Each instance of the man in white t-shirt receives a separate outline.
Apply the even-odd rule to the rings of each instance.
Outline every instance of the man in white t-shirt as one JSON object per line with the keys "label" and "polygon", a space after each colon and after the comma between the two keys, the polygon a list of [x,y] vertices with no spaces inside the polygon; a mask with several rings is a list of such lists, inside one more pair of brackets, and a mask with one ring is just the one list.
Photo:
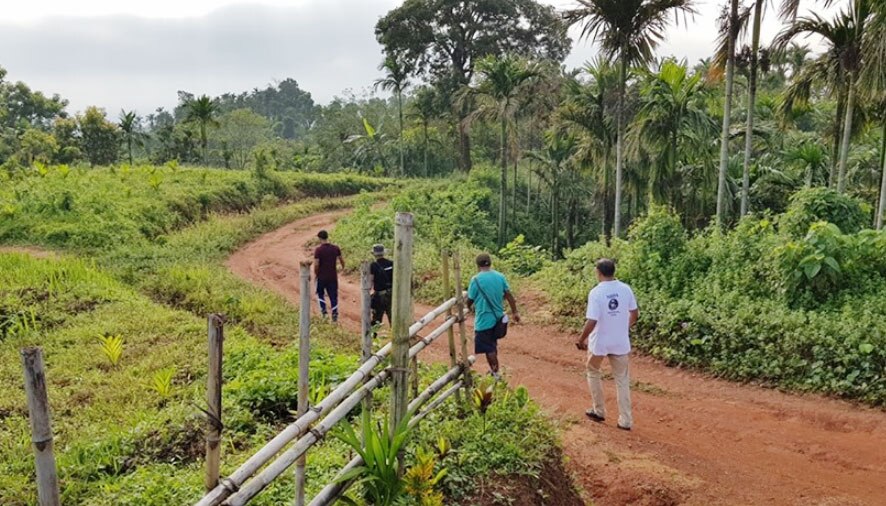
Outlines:
{"label": "man in white t-shirt", "polygon": [[608,259],[599,259],[596,264],[596,275],[599,283],[589,292],[585,326],[576,345],[580,350],[588,350],[587,365],[587,379],[594,405],[586,411],[586,415],[593,420],[600,422],[605,421],[605,411],[602,381],[602,367],[603,359],[608,357],[616,385],[619,413],[618,428],[631,431],[632,423],[628,357],[631,350],[629,332],[638,319],[639,313],[635,296],[628,285],[615,279],[615,263]]}

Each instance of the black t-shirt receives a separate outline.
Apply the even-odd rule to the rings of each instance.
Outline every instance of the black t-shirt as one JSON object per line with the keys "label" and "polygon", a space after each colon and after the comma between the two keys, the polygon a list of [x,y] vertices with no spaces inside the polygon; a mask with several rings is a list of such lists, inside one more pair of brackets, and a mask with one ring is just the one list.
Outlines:
{"label": "black t-shirt", "polygon": [[336,246],[330,243],[324,243],[317,247],[314,252],[314,258],[318,261],[317,279],[326,282],[332,282],[337,281],[337,273],[336,262],[341,255],[341,250]]}
{"label": "black t-shirt", "polygon": [[373,279],[373,288],[375,292],[378,292],[391,289],[393,281],[393,263],[391,260],[384,258],[380,258],[371,264],[370,268]]}

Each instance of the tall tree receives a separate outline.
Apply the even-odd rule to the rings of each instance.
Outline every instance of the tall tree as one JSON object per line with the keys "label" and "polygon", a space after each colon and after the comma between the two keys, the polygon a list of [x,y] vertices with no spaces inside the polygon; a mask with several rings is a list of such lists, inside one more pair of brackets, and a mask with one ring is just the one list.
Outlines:
{"label": "tall tree", "polygon": [[640,81],[640,105],[634,121],[629,130],[629,144],[635,151],[644,153],[643,158],[649,160],[649,172],[646,176],[650,201],[658,203],[669,203],[681,211],[683,182],[680,171],[684,166],[710,157],[709,140],[716,131],[716,124],[706,110],[708,91],[700,73],[690,74],[685,65],[669,59],[662,62],[657,71],[642,70]]}
{"label": "tall tree", "polygon": [[882,124],[882,133],[880,158],[881,180],[875,223],[876,230],[882,230],[886,219],[886,3],[880,2],[873,7],[874,15],[868,28],[868,35],[863,48],[867,60],[860,77],[866,97],[876,103],[879,120]]}
{"label": "tall tree", "polygon": [[578,0],[579,7],[566,12],[566,20],[572,24],[578,23],[582,24],[581,39],[591,38],[599,44],[603,53],[607,58],[617,60],[619,67],[619,85],[616,112],[617,127],[614,228],[614,235],[619,236],[621,232],[622,175],[624,160],[624,147],[625,125],[624,110],[628,68],[633,65],[649,63],[654,57],[654,50],[663,38],[671,14],[695,14],[694,0]]}
{"label": "tall tree", "polygon": [[213,145],[221,147],[222,154],[225,159],[226,167],[232,166],[237,169],[244,169],[255,152],[255,147],[271,138],[271,125],[267,118],[254,112],[250,109],[243,108],[231,111],[220,116],[218,120],[218,128],[212,134]]}
{"label": "tall tree", "polygon": [[121,110],[119,121],[119,127],[122,133],[124,141],[126,144],[129,166],[133,164],[133,143],[137,142],[138,136],[139,119],[135,111],[129,111]]}
{"label": "tall tree", "polygon": [[846,183],[846,168],[853,129],[853,119],[855,115],[859,76],[863,66],[865,43],[865,29],[873,14],[874,0],[852,0],[848,9],[843,10],[831,21],[826,20],[816,13],[806,17],[797,18],[788,28],[779,35],[778,39],[782,45],[801,34],[821,36],[828,46],[825,62],[838,64],[838,68],[834,70],[833,65],[828,65],[831,71],[836,70],[838,76],[842,77],[846,95],[843,113],[843,122],[840,133],[841,139],[837,169],[837,191],[844,192]]}
{"label": "tall tree", "polygon": [[603,232],[607,240],[611,237],[612,213],[611,155],[616,142],[614,109],[615,95],[618,89],[618,69],[604,58],[598,57],[583,68],[583,72],[590,78],[587,83],[576,80],[568,81],[563,101],[557,111],[557,119],[575,133],[578,143],[576,156],[583,165],[590,168],[596,180],[597,197],[600,203],[601,220]]}
{"label": "tall tree", "polygon": [[420,88],[415,91],[411,105],[411,111],[410,116],[416,119],[421,123],[423,134],[423,177],[429,177],[429,165],[428,158],[430,147],[429,125],[439,114],[439,106],[437,94],[433,88],[426,86]]}
{"label": "tall tree", "polygon": [[104,110],[96,107],[88,107],[83,114],[78,116],[77,120],[80,132],[81,149],[91,166],[112,164],[117,161],[119,152],[119,130],[117,126],[106,119]]}
{"label": "tall tree", "polygon": [[742,188],[740,212],[740,216],[745,216],[749,210],[750,166],[753,144],[753,132],[755,116],[758,70],[759,62],[761,24],[764,4],[765,0],[754,0],[753,5],[753,21],[750,51],[746,119],[745,142],[743,165]]}
{"label": "tall tree", "polygon": [[721,226],[725,223],[726,211],[726,182],[729,159],[729,133],[731,121],[731,114],[734,80],[735,56],[735,47],[739,29],[738,0],[730,0],[729,10],[721,31],[721,37],[725,37],[726,56],[725,71],[725,96],[724,100],[718,178],[717,204],[716,217],[717,224]]}
{"label": "tall tree", "polygon": [[544,146],[542,150],[528,153],[530,157],[539,162],[539,175],[547,184],[551,192],[551,252],[554,259],[562,258],[562,246],[560,240],[560,224],[561,214],[560,210],[562,183],[567,171],[570,170],[570,165],[577,146],[575,137],[570,134],[555,130],[550,130],[545,133]]}
{"label": "tall tree", "polygon": [[385,71],[385,77],[375,80],[375,87],[394,92],[397,100],[399,124],[398,138],[399,156],[399,176],[405,176],[403,140],[403,92],[409,84],[407,79],[410,73],[410,69],[405,63],[403,58],[393,54],[388,54],[379,69]]}
{"label": "tall tree", "polygon": [[513,122],[519,102],[519,98],[529,82],[540,74],[535,65],[514,56],[506,55],[501,57],[488,56],[477,63],[477,70],[481,77],[477,87],[466,89],[469,96],[476,97],[479,106],[477,110],[478,116],[496,120],[500,128],[500,196],[498,226],[498,246],[504,246],[507,232],[506,214],[507,202],[507,179],[509,135],[509,125]]}
{"label": "tall tree", "polygon": [[218,122],[216,118],[218,114],[218,110],[217,103],[207,95],[203,95],[195,99],[191,99],[185,102],[185,122],[198,124],[202,151],[202,163],[207,164],[208,146],[208,139],[207,130],[209,126],[217,126]]}
{"label": "tall tree", "polygon": [[[448,98],[471,83],[476,62],[489,55],[515,54],[534,59],[552,59],[560,63],[570,51],[570,42],[566,34],[566,28],[551,6],[543,5],[535,0],[407,0],[379,20],[375,30],[377,39],[388,53],[401,54],[416,73],[427,76]],[[471,169],[470,138],[465,120],[471,111],[469,101],[450,101],[458,135],[459,167],[466,171]]]}

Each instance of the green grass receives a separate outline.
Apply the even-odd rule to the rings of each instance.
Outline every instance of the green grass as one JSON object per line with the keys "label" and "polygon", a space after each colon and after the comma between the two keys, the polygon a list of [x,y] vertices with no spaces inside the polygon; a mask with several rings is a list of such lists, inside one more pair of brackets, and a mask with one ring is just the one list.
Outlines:
{"label": "green grass", "polygon": [[179,168],[146,166],[105,169],[71,168],[62,165],[3,182],[0,186],[0,243],[24,243],[91,251],[114,248],[120,245],[146,240],[162,242],[166,235],[185,226],[200,222],[213,213],[246,212],[259,205],[271,207],[282,201],[293,201],[313,197],[328,197],[355,194],[362,190],[377,190],[390,183],[385,180],[352,175],[321,175],[286,172],[262,173],[213,169]]}
{"label": "green grass", "polygon": [[[292,344],[299,316],[282,298],[236,279],[221,263],[235,248],[261,234],[306,215],[351,205],[354,198],[337,196],[389,184],[364,178],[286,175],[295,191],[284,205],[274,193],[241,189],[255,183],[253,174],[164,168],[168,194],[156,193],[150,183],[139,183],[130,194],[117,187],[133,175],[122,170],[70,173],[66,176],[34,175],[0,194],[15,201],[15,212],[0,218],[0,242],[46,245],[70,252],[43,259],[15,253],[0,253],[0,388],[11,394],[0,397],[0,504],[20,505],[35,503],[34,474],[18,349],[25,345],[41,345],[44,351],[64,504],[151,505],[182,504],[194,501],[202,492],[203,421],[199,409],[203,407],[206,364],[206,313],[226,313],[223,474],[231,472],[289,420],[297,399],[297,348]],[[543,452],[556,442],[532,403],[523,410],[501,409],[497,432],[480,434],[477,415],[449,423],[456,414],[451,405],[431,423],[425,423],[412,451],[443,437],[452,440],[459,459],[442,485],[453,499],[468,497],[478,473],[507,472],[531,475]],[[334,385],[358,365],[357,340],[331,325],[313,325],[312,383]],[[349,458],[343,443],[331,438],[308,454],[308,495],[316,493]],[[210,211],[191,215],[172,202],[192,199],[191,191],[204,191],[223,196]],[[294,497],[290,472],[261,495],[255,504],[278,504]],[[65,211],[46,205],[71,177],[77,178],[75,206]],[[101,349],[100,336],[122,336],[124,343],[120,363],[113,367]],[[170,395],[157,393],[154,376],[173,370]],[[163,216],[161,228],[144,227],[155,222],[149,208]],[[423,371],[423,382],[442,372],[437,366]],[[386,406],[386,388],[375,396],[379,408]],[[506,442],[518,430],[528,435],[517,443]],[[101,194],[106,205],[84,206]]]}

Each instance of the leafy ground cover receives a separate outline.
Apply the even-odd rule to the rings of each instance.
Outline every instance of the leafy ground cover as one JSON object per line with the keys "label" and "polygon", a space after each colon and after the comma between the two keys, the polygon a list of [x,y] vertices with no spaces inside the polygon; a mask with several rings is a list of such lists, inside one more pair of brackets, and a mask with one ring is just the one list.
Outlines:
{"label": "leafy ground cover", "polygon": [[[41,173],[16,183],[15,191],[3,193],[24,223],[17,223],[12,214],[0,219],[0,241],[49,245],[83,255],[84,260],[68,253],[39,259],[22,253],[0,253],[0,387],[13,394],[0,399],[0,503],[14,505],[34,503],[33,469],[18,351],[24,345],[44,347],[64,503],[69,504],[182,504],[195,500],[202,491],[203,422],[199,408],[204,406],[206,313],[217,311],[227,315],[224,409],[223,474],[231,471],[293,417],[297,396],[297,348],[291,345],[299,316],[283,299],[236,279],[220,264],[228,253],[251,238],[303,216],[352,204],[353,198],[301,198],[307,193],[330,196],[383,187],[387,182],[347,176],[291,178],[287,196],[259,189],[255,174],[190,170],[166,168],[169,194],[142,185],[130,193],[115,191],[122,169],[82,173],[69,210],[61,211],[50,203],[66,184]],[[495,474],[536,477],[556,446],[555,434],[532,402],[500,389],[485,416],[470,409],[457,413],[453,405],[423,424],[406,458],[410,468],[418,466],[420,454],[445,441],[446,452],[433,462],[434,473],[448,469],[435,491],[447,495],[447,504],[470,503],[476,482]],[[357,366],[356,340],[332,326],[319,324],[311,328],[316,342],[312,357],[312,396],[319,397]],[[308,494],[314,494],[350,458],[344,443],[332,437],[309,455]],[[191,196],[177,184],[194,190],[212,179],[219,206],[195,216],[182,212],[168,195]],[[257,504],[289,503],[294,493],[290,473],[260,496]],[[437,366],[421,374],[425,381],[442,372]],[[381,409],[385,404],[384,390],[375,399]],[[278,199],[294,199],[298,202],[280,205]],[[404,501],[418,501],[419,490]],[[457,414],[459,422],[445,422]]]}
{"label": "leafy ground cover", "polygon": [[[600,257],[613,257],[619,264],[618,276],[633,285],[640,299],[643,313],[635,341],[636,347],[671,364],[701,368],[730,379],[756,382],[802,391],[815,391],[886,406],[886,233],[864,228],[868,218],[863,203],[823,188],[797,191],[784,214],[748,217],[735,228],[723,233],[713,228],[690,236],[683,228],[678,216],[665,208],[654,208],[631,228],[627,240],[615,240],[609,245],[595,240],[569,252],[562,261],[549,261],[547,252],[518,238],[497,251],[495,266],[509,275],[518,290],[534,287],[547,293],[554,313],[575,326],[582,317],[588,290],[595,284],[594,263]],[[427,300],[436,300],[440,290],[436,274],[441,247],[460,250],[466,277],[474,272],[472,256],[482,250],[495,250],[492,228],[496,202],[488,181],[475,177],[443,185],[409,188],[390,200],[385,208],[371,208],[368,201],[362,202],[362,211],[340,222],[336,232],[346,249],[360,255],[375,241],[390,244],[393,234],[392,211],[412,211],[417,215],[416,236],[420,238],[415,261],[419,282],[415,293]]]}
{"label": "leafy ground cover", "polygon": [[632,284],[638,292],[643,311],[636,343],[641,349],[672,364],[703,368],[720,376],[741,381],[755,381],[803,391],[816,391],[859,400],[875,405],[886,405],[886,233],[861,229],[866,217],[857,201],[820,188],[798,192],[783,215],[750,217],[728,232],[712,230],[690,236],[685,233],[677,216],[659,207],[631,228],[627,241],[614,241],[610,247],[596,241],[570,252],[565,260],[547,266],[534,276],[539,285],[545,287],[560,315],[574,319],[580,318],[586,295],[593,282],[593,262],[604,255],[618,260],[620,278]]}

